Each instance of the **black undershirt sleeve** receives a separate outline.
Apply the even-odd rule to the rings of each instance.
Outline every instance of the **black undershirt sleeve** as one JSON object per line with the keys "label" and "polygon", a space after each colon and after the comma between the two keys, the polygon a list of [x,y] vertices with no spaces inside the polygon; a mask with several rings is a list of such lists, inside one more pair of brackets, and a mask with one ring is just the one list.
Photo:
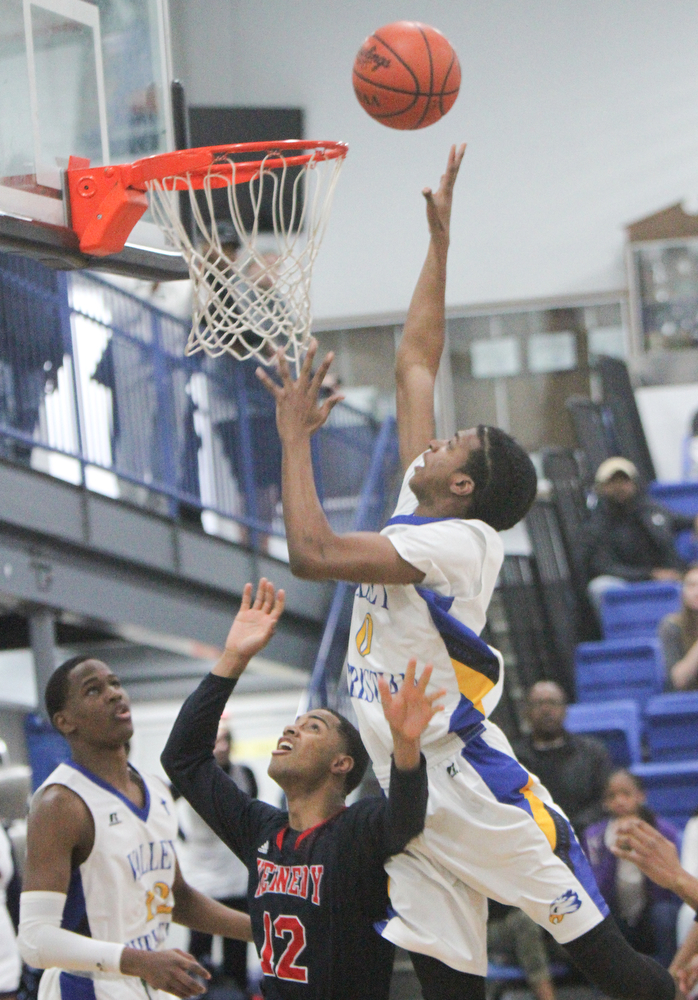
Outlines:
{"label": "black undershirt sleeve", "polygon": [[371,803],[372,807],[365,807],[364,823],[369,849],[382,861],[402,851],[411,840],[424,830],[428,795],[428,784],[425,758],[421,754],[419,767],[410,771],[399,770],[392,761],[388,799],[363,800],[366,804]]}
{"label": "black undershirt sleeve", "polygon": [[216,763],[213,753],[220,717],[237,681],[208,674],[182,707],[161,757],[163,767],[174,785],[217,835],[242,859],[266,837],[265,830],[282,816],[282,812],[265,803],[249,798]]}

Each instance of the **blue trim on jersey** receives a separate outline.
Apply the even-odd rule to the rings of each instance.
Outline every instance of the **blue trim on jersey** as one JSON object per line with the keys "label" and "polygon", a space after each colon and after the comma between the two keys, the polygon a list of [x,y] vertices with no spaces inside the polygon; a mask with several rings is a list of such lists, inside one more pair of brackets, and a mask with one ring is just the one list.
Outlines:
{"label": "blue trim on jersey", "polygon": [[389,904],[386,909],[387,917],[382,920],[374,922],[373,926],[377,933],[382,936],[383,932],[390,920],[398,916],[396,910]]}
{"label": "blue trim on jersey", "polygon": [[416,591],[426,602],[433,622],[444,642],[451,658],[481,673],[496,686],[500,675],[500,663],[498,658],[488,645],[472,630],[450,613],[454,598],[444,596],[425,588],[415,587]]}
{"label": "blue trim on jersey", "polygon": [[144,792],[144,807],[139,807],[121,792],[109,783],[96,776],[86,768],[78,764],[71,760],[65,762],[67,766],[72,767],[103,789],[115,795],[122,800],[125,805],[140,819],[145,823],[148,818],[151,803],[149,790],[145,781],[139,773],[130,763],[129,766],[138,776],[143,784]]}
{"label": "blue trim on jersey", "polygon": [[463,520],[462,518],[450,517],[425,517],[412,514],[407,515],[395,515],[386,522],[386,527],[395,524],[402,524],[421,525],[443,521],[452,520]]}
{"label": "blue trim on jersey", "polygon": [[72,873],[62,918],[61,927],[67,930],[75,932],[91,937],[91,930],[90,930],[80,869],[76,868]]}
{"label": "blue trim on jersey", "polygon": [[94,981],[88,977],[65,972],[61,972],[59,978],[61,1000],[96,1000]]}
{"label": "blue trim on jersey", "polygon": [[465,745],[485,730],[482,714],[476,709],[471,701],[461,694],[457,706],[451,714],[449,722],[449,732],[459,736]]}
{"label": "blue trim on jersey", "polygon": [[[530,804],[521,791],[529,783],[530,775],[515,758],[489,745],[482,737],[478,736],[462,749],[461,755],[475,770],[499,802],[521,808],[535,820]],[[557,845],[554,852],[571,870],[602,914],[607,917],[610,911],[598,888],[591,868],[568,821],[559,812],[542,803],[554,821],[557,833]]]}
{"label": "blue trim on jersey", "polygon": [[[438,594],[426,588],[414,587],[427,605],[433,623],[444,643],[450,659],[480,673],[495,686],[499,682],[500,666],[498,658],[486,643],[474,632],[450,613],[454,598]],[[451,714],[449,722],[449,731],[457,734],[466,745],[484,730],[483,715],[474,705],[472,701],[461,692],[458,704]]]}

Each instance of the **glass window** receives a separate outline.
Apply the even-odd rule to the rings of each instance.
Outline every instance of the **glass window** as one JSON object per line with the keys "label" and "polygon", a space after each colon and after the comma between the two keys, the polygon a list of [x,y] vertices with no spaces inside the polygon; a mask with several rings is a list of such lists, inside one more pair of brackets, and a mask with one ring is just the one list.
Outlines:
{"label": "glass window", "polygon": [[625,330],[622,326],[610,326],[588,329],[588,344],[590,357],[609,356],[623,360],[627,356]]}
{"label": "glass window", "polygon": [[521,369],[520,341],[514,337],[497,337],[472,341],[470,346],[471,356],[472,375],[476,378],[488,378],[518,375]]}
{"label": "glass window", "polygon": [[531,372],[538,373],[572,370],[577,367],[577,353],[576,334],[571,331],[559,331],[561,332],[536,333],[531,335],[528,340],[528,367]]}

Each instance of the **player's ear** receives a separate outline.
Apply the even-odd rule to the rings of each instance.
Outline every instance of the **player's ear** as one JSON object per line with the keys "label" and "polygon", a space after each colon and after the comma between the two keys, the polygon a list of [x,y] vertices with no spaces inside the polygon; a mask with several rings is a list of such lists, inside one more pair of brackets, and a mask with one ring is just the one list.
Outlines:
{"label": "player's ear", "polygon": [[337,775],[344,776],[352,770],[354,766],[354,760],[349,754],[338,754],[331,763],[330,768],[331,773]]}
{"label": "player's ear", "polygon": [[457,470],[451,474],[449,488],[451,493],[462,497],[471,495],[475,488],[475,484],[472,478],[465,472],[461,470]]}
{"label": "player's ear", "polygon": [[63,736],[68,736],[74,732],[76,728],[73,722],[71,723],[64,710],[62,710],[54,714],[52,721],[53,724]]}

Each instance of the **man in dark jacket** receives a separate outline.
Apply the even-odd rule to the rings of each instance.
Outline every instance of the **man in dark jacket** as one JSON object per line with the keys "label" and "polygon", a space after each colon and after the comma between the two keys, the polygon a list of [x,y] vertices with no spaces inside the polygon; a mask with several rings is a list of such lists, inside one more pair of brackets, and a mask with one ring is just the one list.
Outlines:
{"label": "man in dark jacket", "polygon": [[556,682],[540,681],[529,690],[527,701],[527,710],[532,732],[515,745],[518,760],[529,770],[538,776],[567,815],[579,838],[586,827],[603,817],[602,801],[607,780],[612,770],[612,764],[608,752],[603,743],[594,738],[567,732],[564,726],[566,711],[566,699],[564,691]]}
{"label": "man in dark jacket", "polygon": [[676,580],[680,578],[683,565],[675,550],[674,537],[676,532],[687,529],[696,530],[696,519],[672,512],[650,500],[640,488],[636,466],[623,457],[613,457],[603,462],[596,471],[595,486],[598,502],[587,525],[585,549],[589,596],[597,609],[602,595],[607,589],[633,582],[652,580]]}

